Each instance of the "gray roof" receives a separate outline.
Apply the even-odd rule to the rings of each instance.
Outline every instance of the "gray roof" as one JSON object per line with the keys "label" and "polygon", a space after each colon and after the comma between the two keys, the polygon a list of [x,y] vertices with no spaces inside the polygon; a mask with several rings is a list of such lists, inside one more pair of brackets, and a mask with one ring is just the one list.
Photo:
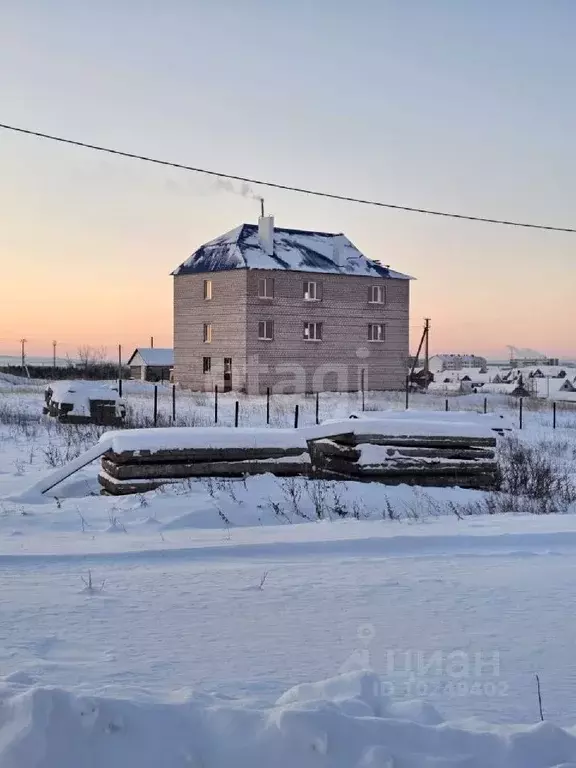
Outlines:
{"label": "gray roof", "polygon": [[178,275],[239,269],[287,270],[369,276],[399,279],[410,279],[408,275],[393,271],[388,267],[367,258],[342,234],[300,230],[274,227],[274,255],[268,255],[262,247],[258,233],[258,226],[254,224],[243,224],[229,232],[203,245],[171,274]]}
{"label": "gray roof", "polygon": [[131,364],[135,356],[139,354],[145,366],[169,367],[174,365],[174,356],[173,349],[169,348],[155,348],[137,348],[133,353],[128,361],[127,365]]}

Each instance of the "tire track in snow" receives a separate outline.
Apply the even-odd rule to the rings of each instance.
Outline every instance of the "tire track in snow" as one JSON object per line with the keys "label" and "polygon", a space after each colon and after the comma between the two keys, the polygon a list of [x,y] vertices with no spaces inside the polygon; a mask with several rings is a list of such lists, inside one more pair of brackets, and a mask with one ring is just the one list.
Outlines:
{"label": "tire track in snow", "polygon": [[89,563],[110,564],[121,562],[129,563],[154,562],[188,562],[250,560],[271,561],[304,559],[318,556],[348,559],[405,557],[410,558],[431,557],[435,558],[465,556],[489,557],[506,555],[523,556],[575,554],[576,546],[576,532],[563,532],[538,533],[507,533],[492,535],[440,535],[373,537],[354,539],[315,541],[270,542],[217,545],[201,545],[194,547],[145,549],[119,552],[67,553],[0,554],[0,568],[37,565]]}

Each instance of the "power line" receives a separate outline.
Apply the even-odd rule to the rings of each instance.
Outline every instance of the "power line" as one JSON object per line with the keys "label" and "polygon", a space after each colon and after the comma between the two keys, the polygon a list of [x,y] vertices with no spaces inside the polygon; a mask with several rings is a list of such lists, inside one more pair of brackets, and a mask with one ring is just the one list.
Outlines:
{"label": "power line", "polygon": [[517,227],[562,232],[576,233],[576,228],[572,228],[520,222],[447,212],[388,203],[287,185],[258,179],[220,172],[155,158],[88,143],[0,123],[0,128],[10,131],[115,155],[202,174],[277,189],[348,202],[410,212],[463,220]]}

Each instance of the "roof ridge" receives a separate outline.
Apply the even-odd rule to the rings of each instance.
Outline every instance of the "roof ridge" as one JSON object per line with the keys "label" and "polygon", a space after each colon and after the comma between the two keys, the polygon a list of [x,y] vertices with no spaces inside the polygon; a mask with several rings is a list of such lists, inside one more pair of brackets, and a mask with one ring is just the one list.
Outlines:
{"label": "roof ridge", "polygon": [[[343,232],[330,232],[315,230],[308,230],[285,227],[279,227],[275,225],[273,230],[276,232],[283,232],[295,234],[311,235],[315,235],[329,237],[345,236]],[[258,224],[244,223],[242,227],[248,227],[253,231],[258,229]]]}

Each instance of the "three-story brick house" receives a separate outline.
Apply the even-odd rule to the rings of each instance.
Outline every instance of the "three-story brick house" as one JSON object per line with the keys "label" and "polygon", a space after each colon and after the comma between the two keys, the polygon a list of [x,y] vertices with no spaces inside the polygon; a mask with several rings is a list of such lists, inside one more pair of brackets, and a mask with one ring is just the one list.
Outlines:
{"label": "three-story brick house", "polygon": [[201,247],[174,272],[174,381],[193,390],[209,390],[217,384],[221,390],[244,390],[250,393],[264,392],[268,386],[272,392],[357,391],[363,377],[366,390],[402,389],[406,378],[409,336],[409,277],[364,256],[344,235],[274,227],[273,216],[262,216],[258,225],[244,224]]}

